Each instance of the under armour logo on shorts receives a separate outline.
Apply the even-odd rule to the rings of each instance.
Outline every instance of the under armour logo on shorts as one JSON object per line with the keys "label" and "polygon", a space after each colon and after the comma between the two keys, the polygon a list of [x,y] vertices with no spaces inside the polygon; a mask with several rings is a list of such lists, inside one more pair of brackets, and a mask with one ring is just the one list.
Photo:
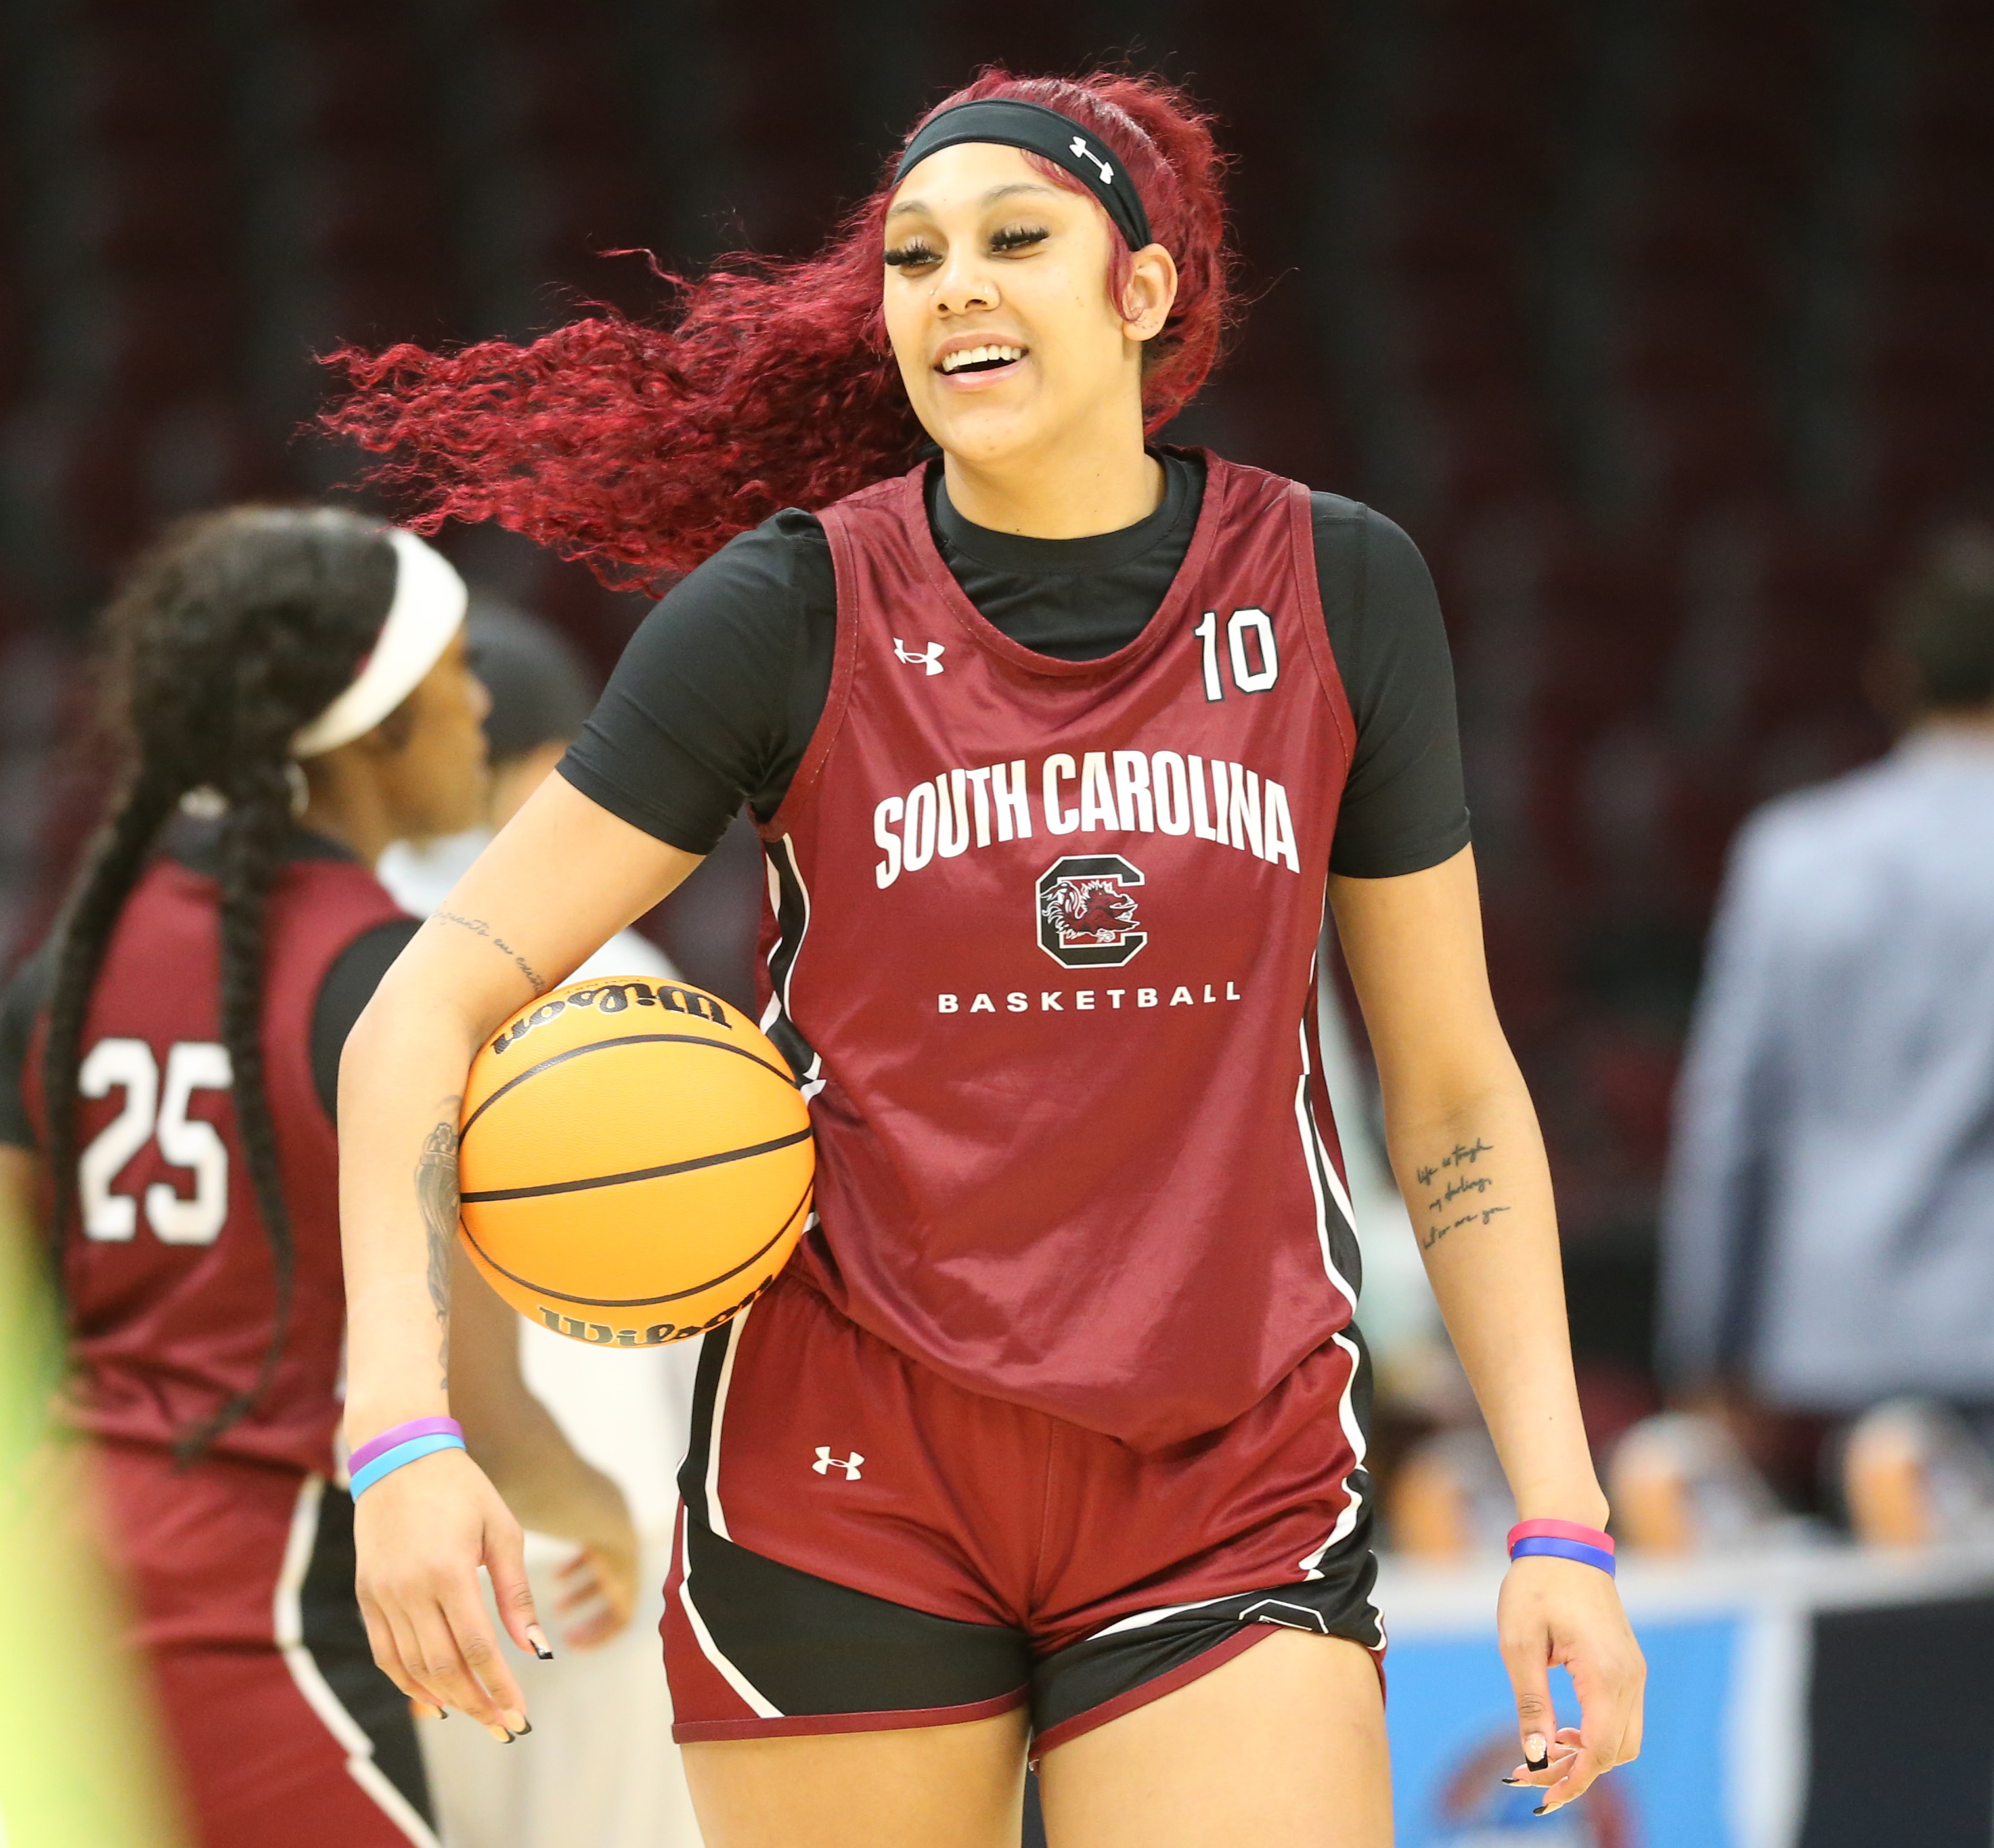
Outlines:
{"label": "under armour logo on shorts", "polygon": [[816,1446],[816,1461],[810,1466],[819,1475],[827,1475],[833,1467],[844,1470],[848,1482],[861,1479],[861,1467],[865,1460],[862,1454],[855,1452],[848,1458],[838,1458],[833,1456],[827,1445]]}
{"label": "under armour logo on shorts", "polygon": [[930,643],[923,650],[910,652],[899,638],[894,638],[894,645],[896,655],[903,663],[923,665],[926,674],[931,676],[940,674],[944,669],[940,657],[944,652],[944,644]]}
{"label": "under armour logo on shorts", "polygon": [[1327,1620],[1319,1610],[1269,1597],[1252,1603],[1239,1614],[1241,1623],[1257,1622],[1329,1634]]}

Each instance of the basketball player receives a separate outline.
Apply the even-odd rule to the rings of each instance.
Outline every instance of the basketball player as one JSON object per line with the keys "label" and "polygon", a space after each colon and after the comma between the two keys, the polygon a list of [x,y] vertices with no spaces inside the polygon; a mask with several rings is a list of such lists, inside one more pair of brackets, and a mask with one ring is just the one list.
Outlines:
{"label": "basketball player", "polygon": [[[464,659],[462,580],[422,541],[343,512],[243,508],[187,521],[139,565],[107,614],[122,776],[55,935],[9,987],[0,1013],[0,1189],[11,1217],[52,1192],[75,1365],[74,1421],[97,1439],[113,1538],[127,1569],[143,1645],[202,1848],[386,1848],[435,1843],[406,1702],[371,1663],[352,1589],[352,1507],[334,1453],[345,1317],[334,1222],[334,1089],[339,1047],[375,980],[415,930],[367,868],[395,835],[461,827],[484,796],[483,693]],[[587,1542],[592,1593],[629,1607],[629,1521],[613,1485],[578,1460],[519,1384],[510,1314],[481,1285],[460,1299],[484,1365],[459,1381],[475,1422],[503,1438],[481,1446],[529,1519]]]}
{"label": "basketball player", "polygon": [[[1187,100],[1147,79],[1019,80],[989,73],[925,118],[882,190],[817,259],[759,269],[742,258],[693,286],[670,331],[603,319],[519,348],[348,358],[360,389],[336,418],[451,510],[491,515],[616,568],[684,566],[762,517],[671,593],[633,643],[582,738],[390,971],[356,1029],[342,1071],[343,1223],[355,1314],[348,1424],[354,1441],[443,1409],[425,1252],[451,1223],[412,1183],[424,1151],[446,1145],[479,1041],[687,874],[744,795],[760,821],[770,868],[768,1022],[812,1100],[820,1220],[782,1277],[706,1344],[664,1638],[687,1770],[710,1845],[1013,1843],[1023,1761],[1039,1758],[1049,1839],[1061,1846],[1384,1843],[1391,1833],[1353,1250],[1309,1026],[1325,890],[1378,1053],[1393,1159],[1439,1297],[1525,1517],[1498,1614],[1530,1782],[1555,1809],[1639,1747],[1643,1666],[1618,1600],[1570,1364],[1547,1169],[1533,1111],[1489,1001],[1441,628],[1424,569],[1403,534],[1360,506],[1204,453],[1146,446],[1207,374],[1228,307],[1218,153]],[[358,1506],[361,1584],[381,1663],[413,1696],[489,1716],[519,1702],[468,1589],[507,1526],[499,1494],[454,1452],[389,1474]],[[1546,1678],[1571,1668],[1582,1722],[1557,1730]]]}

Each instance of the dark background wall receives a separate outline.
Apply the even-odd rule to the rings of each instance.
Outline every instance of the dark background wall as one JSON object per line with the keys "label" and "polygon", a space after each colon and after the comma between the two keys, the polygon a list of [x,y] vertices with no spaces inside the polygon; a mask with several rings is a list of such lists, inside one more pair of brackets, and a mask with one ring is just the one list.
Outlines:
{"label": "dark background wall", "polygon": [[[334,342],[528,334],[593,297],[641,311],[658,296],[632,246],[687,265],[725,248],[807,248],[916,113],[985,60],[1060,70],[1122,55],[1188,79],[1221,116],[1254,303],[1228,367],[1173,433],[1371,501],[1409,527],[1434,563],[1453,627],[1498,996],[1543,1110],[1562,1194],[1580,1341],[1636,1401],[1653,1202],[1677,1048],[1726,837],[1752,803],[1872,755],[1884,740],[1860,693],[1863,645],[1879,583],[1934,518],[1979,503],[1994,460],[1994,10],[1981,0],[1283,0],[731,5],[696,0],[0,0],[0,947],[33,934],[72,849],[91,766],[74,761],[76,642],[112,573],[163,516],[233,497],[337,491],[354,458],[298,433],[320,388],[309,354]],[[554,615],[607,666],[644,607],[500,534],[447,536],[473,580]],[[752,860],[737,847],[659,928],[694,967],[737,980]]]}

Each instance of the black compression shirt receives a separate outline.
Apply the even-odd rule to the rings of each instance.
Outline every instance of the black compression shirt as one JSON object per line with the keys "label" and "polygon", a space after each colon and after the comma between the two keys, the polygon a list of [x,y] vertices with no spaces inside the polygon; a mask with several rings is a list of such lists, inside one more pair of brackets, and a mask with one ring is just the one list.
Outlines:
{"label": "black compression shirt", "polygon": [[[329,1115],[335,1117],[339,1061],[346,1039],[385,971],[420,927],[420,920],[411,917],[377,926],[358,936],[337,958],[323,980],[313,1008],[310,1056],[315,1090]],[[36,1018],[47,1003],[55,972],[52,939],[22,965],[0,994],[0,1145],[33,1149],[37,1142],[26,1108],[22,1083]],[[211,826],[177,824],[169,832],[166,851],[194,871],[213,874],[218,834]],[[290,844],[290,858],[351,857],[344,847],[320,835],[300,831]]]}
{"label": "black compression shirt", "polygon": [[[654,608],[630,642],[596,710],[560,768],[582,793],[649,834],[690,854],[708,853],[744,801],[764,820],[779,807],[827,700],[834,651],[836,587],[827,539],[815,515],[793,508],[739,536],[690,574]],[[1451,857],[1469,840],[1448,642],[1430,576],[1411,539],[1385,517],[1341,496],[1313,495],[1316,561],[1328,633],[1356,721],[1357,744],[1333,844],[1331,870],[1352,877],[1390,877],[1423,870]],[[929,519],[943,558],[977,610],[1021,646],[1065,660],[1098,659],[1132,642],[1160,605],[1188,548],[1204,490],[1204,467],[1197,457],[1165,450],[1166,495],[1155,512],[1132,526],[1100,536],[1054,541],[1002,533],[970,524],[949,503],[938,467],[927,476]]]}

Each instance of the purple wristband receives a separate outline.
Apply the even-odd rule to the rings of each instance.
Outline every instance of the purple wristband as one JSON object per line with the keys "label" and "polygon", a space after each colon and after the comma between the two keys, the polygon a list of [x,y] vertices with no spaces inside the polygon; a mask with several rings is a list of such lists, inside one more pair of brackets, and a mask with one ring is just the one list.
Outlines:
{"label": "purple wristband", "polygon": [[1527,1538],[1554,1538],[1595,1548],[1612,1555],[1615,1551],[1615,1542],[1602,1530],[1557,1518],[1536,1518],[1519,1521],[1508,1531],[1507,1543],[1513,1549],[1519,1540]]}
{"label": "purple wristband", "polygon": [[1538,1535],[1520,1538],[1509,1549],[1512,1561],[1535,1555],[1560,1558],[1593,1566],[1612,1576],[1615,1576],[1615,1560],[1614,1553],[1585,1543],[1551,1536]]}
{"label": "purple wristband", "polygon": [[389,1449],[410,1439],[431,1436],[447,1435],[462,1439],[461,1427],[457,1420],[447,1417],[428,1417],[409,1421],[390,1428],[352,1451],[348,1459],[348,1473],[357,1472]]}

